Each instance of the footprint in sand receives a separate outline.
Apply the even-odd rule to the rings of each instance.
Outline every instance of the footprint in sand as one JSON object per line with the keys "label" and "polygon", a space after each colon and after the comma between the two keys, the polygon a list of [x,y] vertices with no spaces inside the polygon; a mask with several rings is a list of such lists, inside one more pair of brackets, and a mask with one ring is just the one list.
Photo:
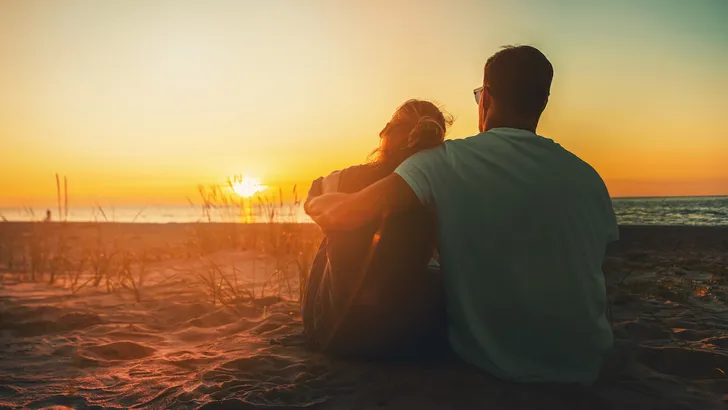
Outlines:
{"label": "footprint in sand", "polygon": [[268,334],[278,329],[287,324],[291,323],[293,319],[288,315],[281,313],[274,313],[268,317],[257,326],[250,331],[253,333],[259,335]]}
{"label": "footprint in sand", "polygon": [[88,347],[87,350],[94,355],[106,360],[132,360],[144,358],[150,356],[156,352],[156,349],[137,343],[129,341],[120,341],[106,344]]}
{"label": "footprint in sand", "polygon": [[238,319],[233,313],[226,309],[220,309],[191,319],[185,322],[181,327],[187,327],[191,326],[203,328],[211,328],[226,325]]}
{"label": "footprint in sand", "polygon": [[638,353],[638,360],[653,369],[661,373],[692,379],[702,379],[725,378],[725,372],[728,371],[728,355],[713,351],[674,347],[641,347]]}
{"label": "footprint in sand", "polygon": [[45,320],[17,323],[19,324],[6,324],[7,328],[12,330],[19,336],[29,337],[70,331],[92,327],[102,323],[101,318],[97,315],[93,314],[71,313],[54,320]]}
{"label": "footprint in sand", "polygon": [[183,351],[172,352],[164,356],[164,360],[168,363],[184,368],[195,369],[198,365],[202,365],[214,362],[218,359],[219,355],[220,354],[208,352],[195,352],[183,350]]}
{"label": "footprint in sand", "polygon": [[111,332],[105,335],[106,337],[131,341],[149,342],[158,343],[163,343],[166,339],[163,337],[151,334],[146,333],[134,332],[120,330]]}

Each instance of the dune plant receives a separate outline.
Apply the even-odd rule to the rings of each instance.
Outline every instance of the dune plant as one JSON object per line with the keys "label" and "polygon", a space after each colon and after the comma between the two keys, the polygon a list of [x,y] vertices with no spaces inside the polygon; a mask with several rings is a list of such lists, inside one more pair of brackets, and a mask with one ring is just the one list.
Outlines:
{"label": "dune plant", "polygon": [[118,273],[119,283],[121,287],[131,291],[135,298],[136,302],[141,302],[142,298],[141,291],[145,282],[148,272],[148,265],[149,259],[145,249],[139,255],[131,251],[122,252],[120,266]]}
{"label": "dune plant", "polygon": [[250,284],[246,284],[240,281],[238,277],[240,271],[232,262],[230,272],[226,272],[223,265],[219,264],[208,258],[203,258],[203,269],[194,270],[192,274],[197,278],[199,283],[205,288],[211,299],[211,303],[214,307],[219,303],[237,313],[236,305],[243,302],[250,301],[255,299],[254,289]]}
{"label": "dune plant", "polygon": [[65,229],[61,229],[55,239],[55,245],[51,252],[48,262],[49,279],[48,283],[52,285],[56,283],[56,281],[66,273],[69,263],[69,246],[66,234]]}
{"label": "dune plant", "polygon": [[[10,242],[10,238],[11,236],[8,228],[7,227],[7,221],[3,216],[0,222],[0,264],[7,264],[9,254]],[[2,216],[1,212],[0,216]]]}
{"label": "dune plant", "polygon": [[[233,192],[234,180],[228,180],[227,186],[197,186],[201,201],[200,208],[202,216],[200,222],[194,225],[192,247],[195,254],[203,256],[227,247],[235,248],[244,243],[243,249],[251,250],[255,253],[252,265],[252,282],[240,283],[237,275],[239,271],[236,267],[223,269],[205,256],[203,268],[192,275],[207,290],[213,304],[233,304],[237,301],[275,296],[292,300],[298,300],[306,283],[308,274],[320,237],[308,233],[315,231],[297,222],[297,212],[302,202],[294,185],[292,192],[292,199],[287,202],[282,187],[268,195],[261,194],[255,197],[256,203],[253,207],[253,200],[235,196]],[[261,252],[265,257],[264,277],[258,282],[258,269],[257,252]],[[241,225],[234,222],[257,222],[245,227],[245,242],[239,235]],[[227,222],[223,225],[210,223],[214,221]],[[189,199],[190,206],[199,206]],[[300,286],[295,286],[296,280]]]}
{"label": "dune plant", "polygon": [[298,300],[302,301],[305,290],[308,285],[309,274],[321,240],[320,235],[316,234],[305,235],[302,231],[298,236],[298,244],[297,248],[298,252],[297,257],[295,262],[298,275],[298,279],[299,291]]}
{"label": "dune plant", "polygon": [[69,268],[67,272],[70,284],[72,295],[76,295],[78,292],[89,284],[94,280],[93,276],[88,276],[84,278],[85,269],[87,264],[87,257],[82,257],[74,264],[69,264]]}
{"label": "dune plant", "polygon": [[[266,225],[267,234],[266,253],[274,259],[274,269],[263,287],[271,283],[280,298],[286,293],[290,300],[300,300],[308,278],[308,274],[320,240],[320,235],[305,224],[298,223],[297,211],[303,203],[297,192],[297,186],[293,186],[291,201],[284,201],[283,189],[279,189],[278,197],[259,197],[259,203],[260,207],[267,220]],[[298,281],[298,290],[297,293],[292,285],[292,276],[294,272]]]}
{"label": "dune plant", "polygon": [[121,261],[119,261],[115,264],[111,265],[104,276],[103,280],[105,285],[106,293],[110,294],[114,292],[121,287],[120,283],[121,271],[122,273]]}
{"label": "dune plant", "polygon": [[[244,212],[244,200],[235,197],[232,190],[232,180],[228,180],[228,186],[212,185],[208,186],[198,185],[200,200],[201,219],[193,225],[194,243],[201,254],[209,254],[225,246],[234,248],[239,244],[238,229],[237,224]],[[186,198],[192,207],[198,206],[191,199]],[[211,222],[222,222],[224,225],[215,225]]]}
{"label": "dune plant", "polygon": [[37,222],[32,222],[31,234],[30,234],[27,241],[27,246],[30,258],[30,267],[31,279],[32,281],[43,280],[44,273],[48,265],[48,248],[47,237],[49,234],[48,230],[45,224]]}
{"label": "dune plant", "polygon": [[[295,263],[298,279],[299,291],[298,300],[302,301],[305,290],[308,284],[308,279],[310,270],[317,251],[322,238],[320,231],[310,229],[304,224],[297,223],[289,225],[292,232],[291,236],[293,247],[292,251],[295,253]],[[293,200],[290,206],[288,214],[292,222],[298,222],[296,212],[302,205],[302,201],[297,192],[296,186],[293,187]]]}
{"label": "dune plant", "polygon": [[[102,282],[106,279],[107,283],[112,279],[111,277],[114,266],[115,258],[118,253],[118,245],[110,247],[105,243],[101,227],[97,225],[97,240],[94,248],[90,251],[88,256],[92,277],[92,285],[95,287],[99,287]],[[109,286],[107,286],[107,291],[109,291]]]}
{"label": "dune plant", "polygon": [[11,241],[12,236],[8,227],[8,221],[0,210],[0,264],[7,263],[9,255],[13,254],[12,253],[11,248],[12,248]]}
{"label": "dune plant", "polygon": [[273,259],[273,272],[269,273],[265,281],[261,290],[261,297],[264,297],[266,289],[270,286],[280,299],[284,288],[288,290],[289,297],[292,297],[293,292],[288,273],[288,267],[290,263],[289,242],[291,238],[291,233],[287,223],[280,223],[281,216],[284,214],[285,208],[282,189],[279,188],[278,196],[258,196],[259,207],[266,220],[266,239],[264,252]]}
{"label": "dune plant", "polygon": [[207,291],[211,298],[211,303],[214,307],[217,303],[219,290],[218,289],[220,285],[219,270],[217,266],[214,262],[207,260],[202,270],[196,270],[192,272],[194,275]]}
{"label": "dune plant", "polygon": [[4,264],[7,270],[12,271],[16,269],[17,265],[16,263],[17,251],[19,247],[25,247],[25,245],[20,234],[16,229],[12,229],[12,227],[8,221],[4,220],[3,222],[0,222],[0,264]]}
{"label": "dune plant", "polygon": [[254,286],[246,286],[246,284],[238,280],[238,274],[240,271],[236,268],[234,260],[231,265],[231,272],[228,276],[224,271],[220,270],[220,275],[221,279],[219,289],[219,298],[221,302],[227,306],[232,306],[238,302],[255,299],[254,290]]}
{"label": "dune plant", "polygon": [[55,246],[50,252],[48,264],[48,268],[50,276],[49,280],[49,284],[54,284],[58,278],[64,276],[69,267],[69,248],[67,231],[68,203],[68,182],[67,177],[63,176],[64,183],[63,196],[61,193],[60,175],[56,173],[58,216],[60,224],[55,235]]}

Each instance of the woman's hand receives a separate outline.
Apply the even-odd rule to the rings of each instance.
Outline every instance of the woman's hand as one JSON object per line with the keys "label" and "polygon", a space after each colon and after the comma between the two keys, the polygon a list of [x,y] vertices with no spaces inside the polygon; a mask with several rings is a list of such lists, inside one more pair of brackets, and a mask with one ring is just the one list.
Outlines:
{"label": "woman's hand", "polygon": [[350,196],[349,194],[341,193],[328,193],[313,198],[304,204],[304,211],[321,227],[326,230],[331,229],[347,229],[346,223],[347,217],[346,204]]}

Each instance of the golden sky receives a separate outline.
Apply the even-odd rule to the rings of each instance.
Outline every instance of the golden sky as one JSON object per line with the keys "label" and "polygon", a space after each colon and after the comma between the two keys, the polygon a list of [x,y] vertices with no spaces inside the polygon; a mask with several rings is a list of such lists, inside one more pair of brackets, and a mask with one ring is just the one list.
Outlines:
{"label": "golden sky", "polygon": [[477,132],[477,110],[471,90],[480,85],[484,61],[503,44],[532,44],[544,51],[555,67],[552,96],[539,130],[592,164],[607,182],[613,196],[728,194],[728,27],[728,3],[722,0],[581,2],[575,1],[327,1],[323,0],[213,1],[18,1],[0,1],[0,206],[51,205],[55,202],[55,172],[68,176],[72,206],[100,201],[117,204],[176,204],[195,194],[197,184],[221,183],[231,174],[254,175],[270,186],[300,184],[303,188],[316,176],[363,161],[378,142],[378,132],[398,105],[411,97],[441,102],[457,119],[449,138],[464,138]]}

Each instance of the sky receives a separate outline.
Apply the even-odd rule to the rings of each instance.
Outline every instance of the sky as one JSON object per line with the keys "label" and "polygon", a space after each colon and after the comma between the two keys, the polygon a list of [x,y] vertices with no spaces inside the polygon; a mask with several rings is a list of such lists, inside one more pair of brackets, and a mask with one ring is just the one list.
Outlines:
{"label": "sky", "polygon": [[377,145],[379,132],[399,104],[412,97],[436,101],[457,118],[448,138],[463,138],[477,133],[477,109],[471,90],[481,84],[484,62],[504,44],[530,44],[542,49],[555,67],[551,97],[538,131],[591,163],[604,178],[612,196],[699,195],[728,194],[728,31],[728,0],[550,1],[479,0],[445,1],[386,0],[148,1],[137,0],[77,1],[0,1],[0,206],[52,206],[55,202],[55,172],[68,177],[70,206],[109,203],[116,205],[181,204],[196,193],[197,185],[221,183],[230,175],[254,176],[270,187],[298,185],[304,192],[313,178],[363,161]]}

